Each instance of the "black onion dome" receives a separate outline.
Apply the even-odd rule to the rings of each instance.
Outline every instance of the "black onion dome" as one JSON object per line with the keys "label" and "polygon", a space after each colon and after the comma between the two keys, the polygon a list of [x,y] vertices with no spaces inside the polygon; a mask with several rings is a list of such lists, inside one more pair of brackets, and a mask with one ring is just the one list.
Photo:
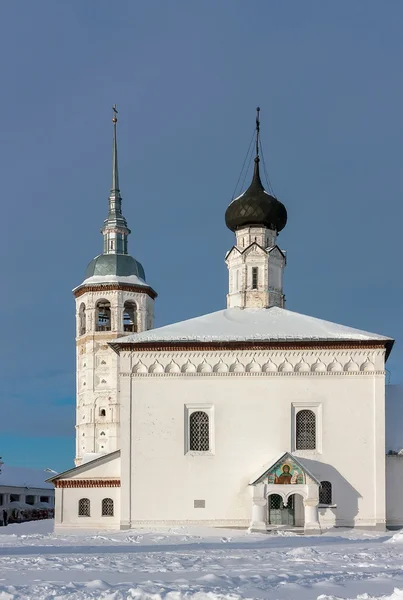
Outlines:
{"label": "black onion dome", "polygon": [[225,217],[226,226],[233,231],[246,226],[264,226],[279,233],[285,226],[287,221],[287,212],[285,206],[273,196],[267,193],[264,188],[261,181],[259,171],[259,157],[256,157],[253,179],[248,189],[240,196],[232,201],[226,210]]}

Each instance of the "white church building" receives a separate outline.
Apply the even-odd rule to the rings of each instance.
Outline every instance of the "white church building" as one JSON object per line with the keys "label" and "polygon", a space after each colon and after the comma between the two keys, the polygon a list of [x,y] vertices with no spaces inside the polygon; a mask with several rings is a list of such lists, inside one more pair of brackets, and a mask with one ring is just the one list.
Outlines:
{"label": "white church building", "polygon": [[155,291],[146,281],[143,266],[128,254],[127,239],[130,231],[123,216],[119,189],[115,113],[114,120],[112,189],[109,198],[109,214],[103,225],[104,249],[88,266],[84,281],[73,290],[76,301],[77,392],[76,467],[49,479],[56,487],[56,528],[128,529],[132,527],[189,524],[244,527],[264,531],[286,526],[315,532],[333,526],[384,528],[388,525],[403,526],[403,472],[400,457],[385,457],[385,365],[394,340],[284,309],[283,275],[287,257],[278,245],[278,235],[287,223],[285,205],[264,190],[259,173],[259,117],[257,121],[254,172],[249,188],[230,203],[225,214],[226,226],[234,232],[234,244],[224,257],[230,274],[226,309],[160,328],[153,329]]}

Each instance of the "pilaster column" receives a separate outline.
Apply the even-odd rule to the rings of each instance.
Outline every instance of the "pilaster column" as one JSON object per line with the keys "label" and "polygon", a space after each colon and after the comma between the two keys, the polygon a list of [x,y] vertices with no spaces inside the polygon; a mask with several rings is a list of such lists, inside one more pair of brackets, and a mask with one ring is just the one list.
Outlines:
{"label": "pilaster column", "polygon": [[304,502],[304,532],[313,531],[320,531],[319,517],[318,512],[318,499],[306,499]]}
{"label": "pilaster column", "polygon": [[256,485],[251,488],[252,492],[252,517],[249,529],[252,531],[267,531],[267,523],[266,519],[267,511],[267,498],[265,498],[264,493],[265,486],[261,483]]}

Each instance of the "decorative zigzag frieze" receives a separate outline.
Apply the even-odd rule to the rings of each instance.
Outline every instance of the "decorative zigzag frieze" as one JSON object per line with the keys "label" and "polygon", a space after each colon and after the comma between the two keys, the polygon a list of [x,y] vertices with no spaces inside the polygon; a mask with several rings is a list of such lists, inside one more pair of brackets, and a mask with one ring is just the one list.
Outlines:
{"label": "decorative zigzag frieze", "polygon": [[322,353],[310,353],[290,356],[280,353],[274,353],[269,358],[266,352],[248,356],[242,355],[218,355],[208,356],[201,353],[190,355],[184,352],[174,356],[169,353],[160,353],[157,357],[148,355],[139,360],[137,355],[131,372],[121,373],[122,376],[245,376],[326,376],[349,375],[384,375],[384,370],[379,368],[383,363],[379,364],[378,352],[372,352],[368,355],[358,355]]}

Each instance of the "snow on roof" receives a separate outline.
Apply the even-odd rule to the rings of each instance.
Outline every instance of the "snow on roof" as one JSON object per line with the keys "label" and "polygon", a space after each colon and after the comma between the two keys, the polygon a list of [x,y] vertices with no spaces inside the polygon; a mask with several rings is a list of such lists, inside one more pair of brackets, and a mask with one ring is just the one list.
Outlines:
{"label": "snow on roof", "polygon": [[52,485],[45,481],[49,477],[49,473],[44,470],[34,469],[23,467],[17,467],[4,464],[1,466],[0,479],[0,487],[3,486],[24,487],[29,488],[53,489]]}
{"label": "snow on roof", "polygon": [[73,289],[73,292],[79,288],[83,286],[97,285],[101,284],[120,283],[150,287],[144,280],[135,275],[126,276],[112,275],[94,275],[84,280],[80,285]]}
{"label": "snow on roof", "polygon": [[207,342],[290,341],[375,341],[394,342],[391,338],[341,325],[276,307],[266,309],[246,309],[234,308],[226,309],[170,325],[136,334],[132,334],[114,341],[113,345],[118,344],[171,341]]}
{"label": "snow on roof", "polygon": [[398,452],[403,449],[403,385],[386,385],[386,424],[386,451],[388,454],[389,451]]}
{"label": "snow on roof", "polygon": [[[77,466],[60,473],[50,476],[46,481],[50,482],[70,476],[73,473],[77,473],[84,472],[99,464],[103,462],[107,462],[116,458],[120,457],[120,449],[106,454],[102,454],[96,453],[89,453],[85,455],[87,460],[80,465]],[[90,459],[91,454],[94,456]]]}

